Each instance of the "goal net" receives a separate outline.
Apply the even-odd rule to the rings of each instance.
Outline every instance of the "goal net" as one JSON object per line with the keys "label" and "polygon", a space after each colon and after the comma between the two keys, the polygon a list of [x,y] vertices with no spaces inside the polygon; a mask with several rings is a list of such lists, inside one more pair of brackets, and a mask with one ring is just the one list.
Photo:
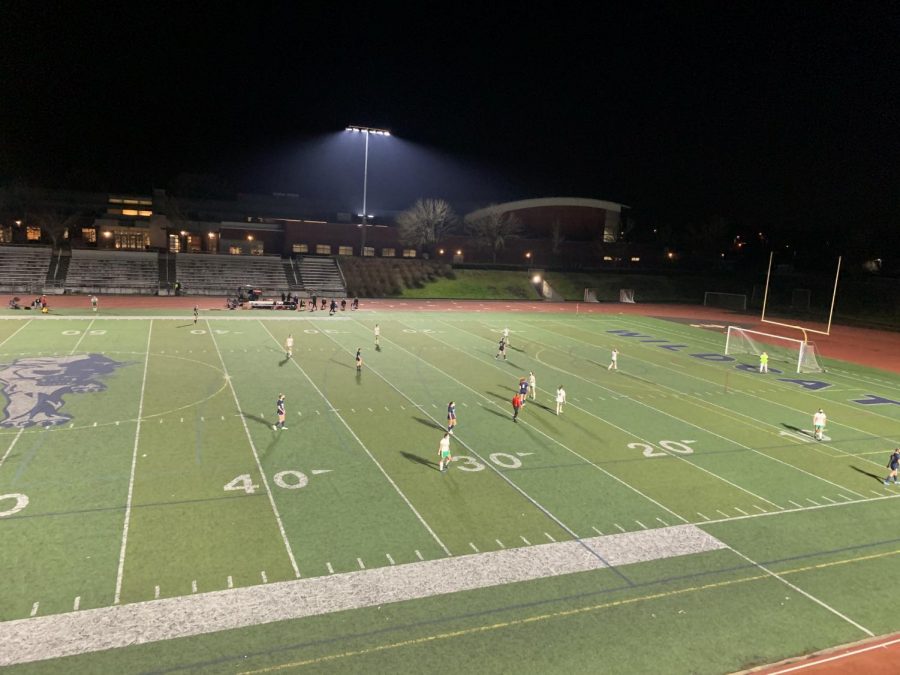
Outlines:
{"label": "goal net", "polygon": [[718,292],[704,292],[704,306],[714,307],[739,311],[746,311],[747,307],[747,295],[741,294]]}
{"label": "goal net", "polygon": [[599,302],[597,295],[597,288],[585,288],[584,291],[583,301],[586,303],[595,303]]}
{"label": "goal net", "polygon": [[799,373],[820,372],[824,370],[817,357],[818,353],[815,343],[742,328],[730,325],[727,330],[725,350],[725,355],[750,354],[758,356],[764,351],[768,354],[770,361],[783,364]]}
{"label": "goal net", "polygon": [[619,303],[635,303],[634,294],[634,289],[620,289],[619,296]]}

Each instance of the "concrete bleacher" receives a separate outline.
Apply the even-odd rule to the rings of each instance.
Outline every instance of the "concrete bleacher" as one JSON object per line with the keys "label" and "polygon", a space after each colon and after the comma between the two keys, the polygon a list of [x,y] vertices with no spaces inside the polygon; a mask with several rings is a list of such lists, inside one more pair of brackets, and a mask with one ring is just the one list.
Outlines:
{"label": "concrete bleacher", "polygon": [[280,293],[290,288],[280,256],[252,256],[209,254],[194,254],[178,253],[176,259],[176,277],[181,286],[181,293],[191,295],[233,295],[237,288],[249,286],[267,293]]}
{"label": "concrete bleacher", "polygon": [[103,293],[155,294],[159,287],[158,256],[156,252],[131,252],[73,249],[64,285],[66,292]]}
{"label": "concrete bleacher", "polygon": [[346,289],[343,277],[335,259],[328,257],[322,257],[304,256],[300,261],[298,270],[304,290],[309,294],[315,293],[321,296],[331,296],[342,297],[346,295]]}
{"label": "concrete bleacher", "polygon": [[41,293],[45,284],[51,259],[51,248],[40,246],[29,247],[21,246],[0,246],[0,291],[12,293]]}

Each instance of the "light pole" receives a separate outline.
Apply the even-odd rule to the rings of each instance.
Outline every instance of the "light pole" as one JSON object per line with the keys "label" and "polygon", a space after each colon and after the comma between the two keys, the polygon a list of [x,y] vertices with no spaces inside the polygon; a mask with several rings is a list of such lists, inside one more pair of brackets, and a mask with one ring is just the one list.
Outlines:
{"label": "light pole", "polygon": [[366,230],[369,217],[367,213],[367,184],[368,162],[369,136],[371,134],[386,136],[392,135],[388,130],[357,126],[348,126],[345,131],[355,133],[362,133],[365,137],[364,173],[363,192],[363,204],[361,230],[361,235],[360,256],[363,257],[366,241]]}

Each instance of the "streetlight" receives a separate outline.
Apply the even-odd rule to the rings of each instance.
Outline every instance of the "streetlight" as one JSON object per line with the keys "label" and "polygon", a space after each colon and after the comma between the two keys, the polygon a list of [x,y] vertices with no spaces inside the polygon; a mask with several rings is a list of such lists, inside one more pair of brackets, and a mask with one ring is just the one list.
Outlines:
{"label": "streetlight", "polygon": [[391,136],[390,131],[382,129],[351,125],[345,128],[347,132],[364,134],[365,138],[364,180],[363,187],[363,202],[361,232],[361,237],[360,256],[364,256],[364,250],[366,242],[366,229],[369,216],[367,212],[367,182],[368,160],[369,137],[371,134],[383,136]]}

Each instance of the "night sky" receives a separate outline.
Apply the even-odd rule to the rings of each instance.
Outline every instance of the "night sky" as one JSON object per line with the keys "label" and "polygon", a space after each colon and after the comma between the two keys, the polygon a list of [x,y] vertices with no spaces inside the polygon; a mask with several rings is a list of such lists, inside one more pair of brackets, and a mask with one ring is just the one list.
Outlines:
{"label": "night sky", "polygon": [[[417,195],[474,202],[561,195],[606,199],[630,204],[645,222],[678,225],[719,216],[741,226],[832,236],[846,228],[890,235],[900,228],[900,22],[896,5],[867,3],[625,3],[613,9],[579,9],[556,3],[493,4],[405,3],[403,11],[376,2],[361,8],[323,3],[244,3],[244,9],[223,11],[224,4],[112,3],[101,12],[94,4],[5,1],[0,10],[0,181],[25,180],[47,185],[119,191],[169,187],[180,173],[215,174],[239,191],[294,192],[327,200],[350,189],[321,179],[324,174],[341,179],[342,163],[318,172],[347,143],[337,135],[349,123],[391,128],[399,141],[373,161],[370,189],[382,208],[404,208]],[[353,171],[362,162],[357,145]]]}

